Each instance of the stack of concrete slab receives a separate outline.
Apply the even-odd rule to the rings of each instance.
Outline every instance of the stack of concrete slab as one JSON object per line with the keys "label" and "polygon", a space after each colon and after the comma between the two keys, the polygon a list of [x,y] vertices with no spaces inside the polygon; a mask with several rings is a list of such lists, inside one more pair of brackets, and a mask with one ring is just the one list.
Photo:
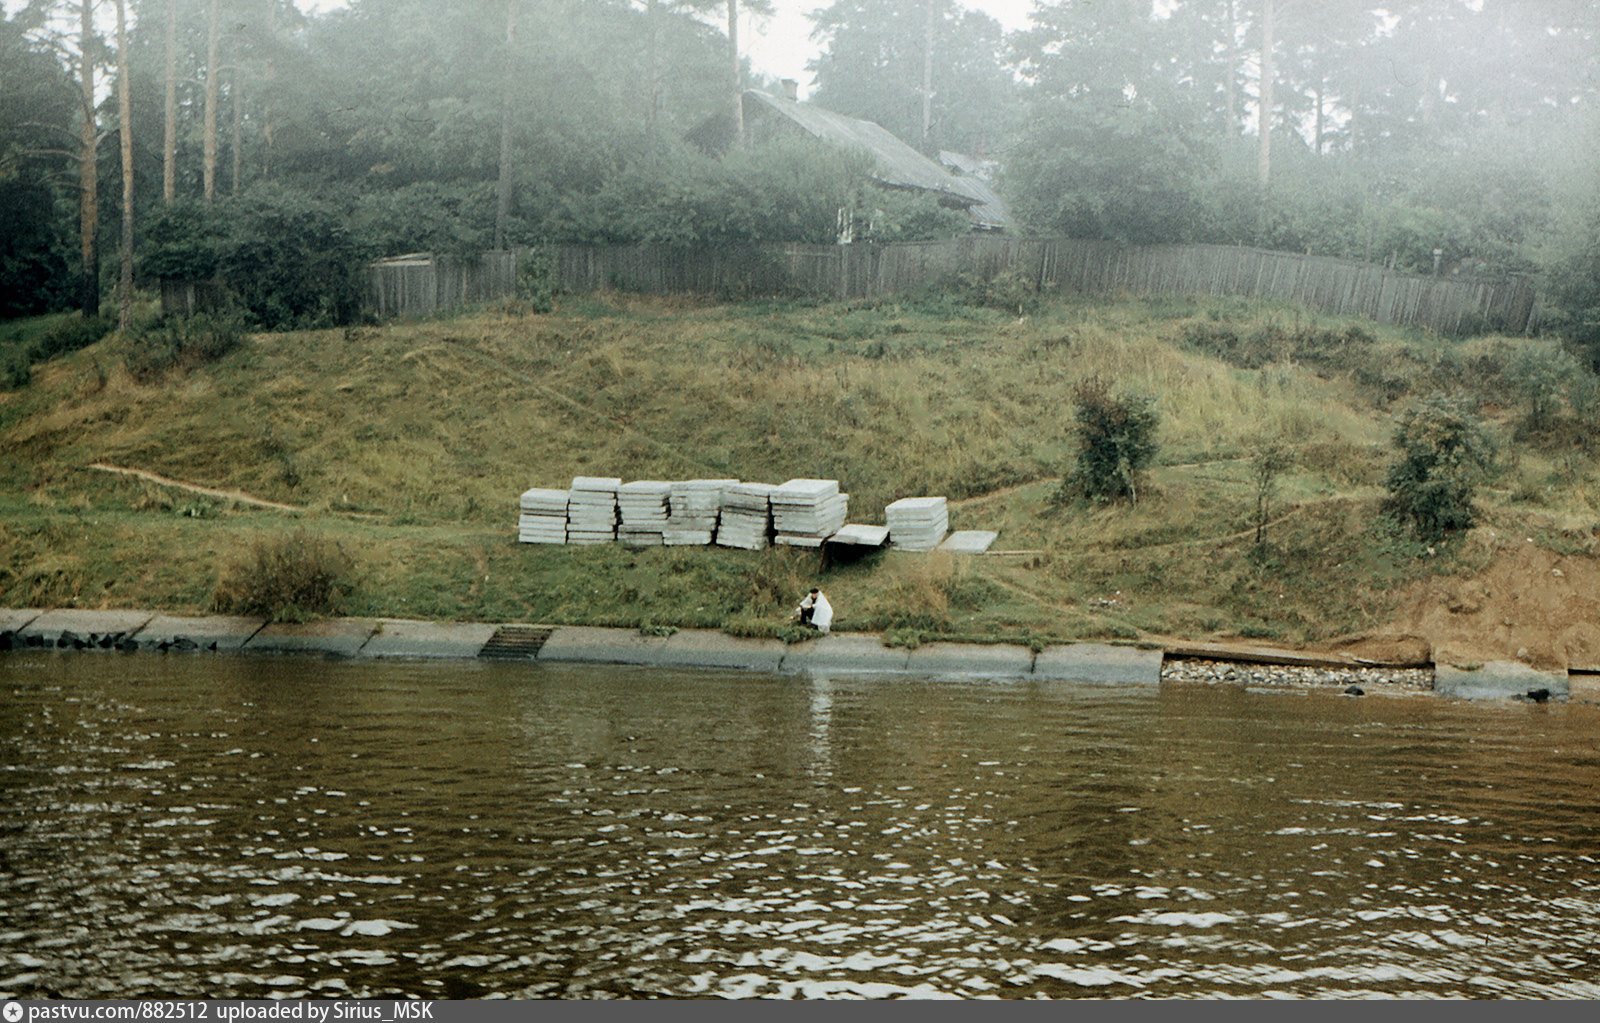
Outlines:
{"label": "stack of concrete slab", "polygon": [[730,485],[723,490],[716,543],[721,546],[750,550],[762,550],[770,546],[772,525],[771,494],[776,489],[772,484],[742,482]]}
{"label": "stack of concrete slab", "polygon": [[776,488],[770,498],[777,544],[817,548],[844,525],[848,514],[848,494],[840,494],[838,480],[792,479]]}
{"label": "stack of concrete slab", "polygon": [[661,546],[668,521],[668,506],[671,484],[663,481],[635,481],[621,485],[618,494],[618,506],[620,514],[619,541],[630,546]]}
{"label": "stack of concrete slab", "polygon": [[946,497],[905,498],[889,504],[884,512],[891,545],[895,549],[915,551],[930,551],[936,548],[944,538],[948,530],[948,515]]}
{"label": "stack of concrete slab", "polygon": [[523,543],[562,544],[567,543],[567,524],[569,492],[564,490],[531,488],[520,496],[519,539]]}
{"label": "stack of concrete slab", "polygon": [[702,480],[676,481],[671,484],[668,521],[664,533],[664,545],[710,545],[716,533],[723,490],[728,486],[736,484],[737,480]]}
{"label": "stack of concrete slab", "polygon": [[571,544],[595,544],[615,541],[617,536],[618,495],[621,485],[621,478],[575,477],[572,482],[568,508],[567,541]]}

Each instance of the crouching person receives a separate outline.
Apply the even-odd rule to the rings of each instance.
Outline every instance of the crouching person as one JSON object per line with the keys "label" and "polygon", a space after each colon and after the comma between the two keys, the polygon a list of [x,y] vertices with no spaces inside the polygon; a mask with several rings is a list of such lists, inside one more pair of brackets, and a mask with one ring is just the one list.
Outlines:
{"label": "crouching person", "polygon": [[833,609],[824,594],[818,588],[812,588],[801,603],[797,611],[798,618],[801,624],[808,625],[822,633],[830,632]]}

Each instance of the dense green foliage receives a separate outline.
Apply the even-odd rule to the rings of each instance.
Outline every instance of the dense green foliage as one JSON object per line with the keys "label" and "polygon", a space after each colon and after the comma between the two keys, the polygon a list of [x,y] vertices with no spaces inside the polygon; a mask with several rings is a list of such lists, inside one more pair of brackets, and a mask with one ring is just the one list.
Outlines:
{"label": "dense green foliage", "polygon": [[1386,483],[1389,494],[1387,509],[1413,529],[1420,539],[1439,541],[1450,533],[1471,527],[1475,520],[1472,499],[1493,459],[1494,447],[1484,425],[1473,409],[1461,398],[1434,394],[1406,414],[1394,433],[1393,442],[1400,456],[1389,470]]}
{"label": "dense green foliage", "polygon": [[1136,503],[1141,477],[1157,453],[1156,432],[1160,419],[1152,396],[1136,394],[1114,395],[1108,382],[1097,375],[1078,384],[1073,391],[1073,414],[1077,429],[1076,471],[1065,475],[1062,495],[1076,494],[1094,501],[1129,499]]}
{"label": "dense green foliage", "polygon": [[0,385],[13,388],[25,386],[32,381],[32,365],[67,355],[97,343],[113,329],[115,323],[102,317],[83,317],[78,313],[31,322],[22,321],[28,329],[15,328],[0,334]]}
{"label": "dense green foliage", "polygon": [[[836,0],[810,13],[815,37],[825,44],[824,52],[810,65],[817,77],[812,101],[831,110],[878,123],[900,138],[928,153],[952,149],[979,157],[997,154],[1009,143],[1020,87],[1006,66],[1006,44],[1001,26],[992,17],[949,0]],[[925,134],[923,84],[925,71],[932,88]],[[932,33],[931,60],[927,48]]]}
{"label": "dense green foliage", "polygon": [[[1600,347],[1600,227],[1595,184],[1600,181],[1600,29],[1591,4],[1533,0],[1160,0],[1042,0],[1016,33],[955,0],[833,0],[812,10],[817,104],[878,122],[931,157],[946,149],[1000,161],[999,187],[1028,229],[1119,241],[1245,244],[1378,262],[1418,273],[1546,273],[1555,321],[1592,364]],[[865,162],[811,146],[704,153],[684,143],[732,104],[725,0],[360,0],[314,15],[287,0],[132,0],[133,149],[139,278],[222,276],[256,325],[335,323],[353,315],[350,277],[333,263],[425,250],[463,257],[500,243],[647,242],[683,247],[832,239],[840,209],[852,211],[874,241],[950,236],[968,226],[948,209],[873,186]],[[79,269],[76,76],[84,52],[104,93],[116,56],[106,24],[90,41],[76,38],[78,0],[29,0],[0,19],[0,318],[63,308]],[[168,10],[176,14],[174,200],[162,196]],[[100,168],[100,234],[117,221],[117,148],[104,141],[87,159]],[[109,99],[96,112],[104,140],[121,132]],[[212,7],[217,11],[216,68],[208,67]]]}

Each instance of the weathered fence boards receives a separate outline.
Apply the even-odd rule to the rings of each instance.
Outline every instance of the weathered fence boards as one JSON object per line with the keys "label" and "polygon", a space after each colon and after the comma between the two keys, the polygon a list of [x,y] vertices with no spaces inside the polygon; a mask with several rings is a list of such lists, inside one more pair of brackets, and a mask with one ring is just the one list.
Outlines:
{"label": "weathered fence boards", "polygon": [[164,314],[185,317],[201,312],[211,312],[223,307],[228,299],[227,289],[220,281],[211,280],[162,279],[160,283],[161,309]]}
{"label": "weathered fence boards", "polygon": [[[1232,296],[1258,300],[1294,302],[1327,314],[1357,316],[1388,324],[1419,326],[1450,334],[1481,325],[1518,334],[1536,329],[1542,309],[1530,280],[1418,276],[1333,258],[1215,245],[1124,246],[1106,242],[971,235],[957,240],[890,244],[747,246],[688,252],[645,246],[559,246],[552,249],[560,288],[579,293],[610,289],[665,295],[680,294],[734,297],[805,295],[858,299],[882,297],[971,281],[987,281],[1007,271],[1021,274],[1043,291],[1094,297]],[[529,250],[488,253],[474,261],[416,254],[371,265],[370,302],[380,317],[422,315],[516,293],[517,269]]]}

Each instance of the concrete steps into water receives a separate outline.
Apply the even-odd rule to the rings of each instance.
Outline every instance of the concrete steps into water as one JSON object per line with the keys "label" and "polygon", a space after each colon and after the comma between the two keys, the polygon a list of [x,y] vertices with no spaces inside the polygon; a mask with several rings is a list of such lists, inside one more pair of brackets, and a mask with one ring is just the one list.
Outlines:
{"label": "concrete steps into water", "polygon": [[[293,654],[335,658],[472,659],[734,669],[769,672],[908,674],[926,677],[1025,678],[1108,684],[1158,685],[1166,656],[1263,663],[1333,666],[1371,664],[1354,658],[1257,647],[1185,644],[1166,650],[1088,643],[1050,645],[1037,652],[1015,644],[930,643],[917,648],[885,647],[875,633],[833,633],[802,643],[734,637],[712,630],[680,630],[665,636],[644,635],[634,629],[429,622],[397,619],[335,619],[303,624],[271,623],[259,618],[224,616],[177,616],[138,610],[0,609],[0,650],[26,649]],[[1446,665],[1435,666],[1435,692],[1464,699],[1525,698],[1542,690],[1548,699],[1600,699],[1600,675],[1540,671],[1514,662],[1495,662],[1468,669]]]}

